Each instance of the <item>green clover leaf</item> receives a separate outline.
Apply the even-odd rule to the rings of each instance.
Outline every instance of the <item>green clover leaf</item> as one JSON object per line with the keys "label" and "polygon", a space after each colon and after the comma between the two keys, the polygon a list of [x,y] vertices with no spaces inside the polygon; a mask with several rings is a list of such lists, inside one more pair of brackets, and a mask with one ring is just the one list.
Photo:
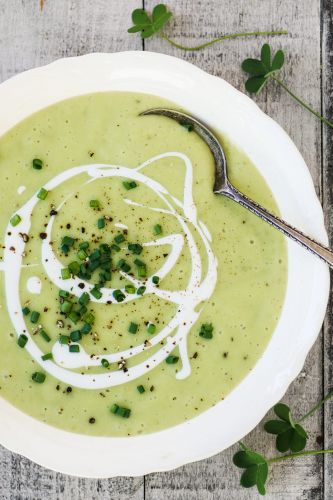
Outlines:
{"label": "green clover leaf", "polygon": [[241,476],[240,484],[244,487],[249,488],[255,486],[257,487],[258,491],[261,495],[265,495],[266,492],[265,487],[268,475],[268,464],[266,459],[261,455],[246,448],[237,452],[233,457],[233,462],[236,466],[240,468],[245,469]]}
{"label": "green clover leaf", "polygon": [[150,17],[144,9],[135,9],[132,13],[132,20],[134,25],[130,28],[128,30],[129,33],[134,33],[141,32],[142,39],[149,38],[162,29],[172,16],[172,12],[168,11],[166,5],[162,4],[157,4],[154,8]]}
{"label": "green clover leaf", "polygon": [[261,55],[260,59],[255,59],[249,58],[244,60],[241,67],[244,71],[250,75],[245,84],[246,90],[251,93],[258,93],[263,88],[267,81],[269,76],[280,70],[283,66],[284,62],[284,54],[282,50],[278,50],[274,56],[271,63],[271,50],[269,44],[263,44],[261,51]]}
{"label": "green clover leaf", "polygon": [[291,414],[290,408],[284,404],[280,403],[274,406],[274,411],[280,420],[271,420],[265,423],[264,428],[266,432],[276,435],[276,447],[279,452],[283,453],[289,450],[293,452],[300,452],[305,448],[307,441],[308,435],[304,428],[299,424],[295,422]]}

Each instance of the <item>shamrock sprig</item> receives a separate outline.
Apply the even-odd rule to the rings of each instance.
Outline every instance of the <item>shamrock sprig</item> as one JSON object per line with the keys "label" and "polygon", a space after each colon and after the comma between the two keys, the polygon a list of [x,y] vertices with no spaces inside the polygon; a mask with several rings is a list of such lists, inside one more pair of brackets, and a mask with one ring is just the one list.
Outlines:
{"label": "shamrock sprig", "polygon": [[176,48],[187,51],[197,51],[224,40],[236,38],[263,35],[278,35],[287,34],[287,31],[283,30],[273,31],[260,31],[237,33],[225,35],[219,37],[199,45],[192,47],[186,47],[177,43],[168,37],[162,30],[173,15],[167,8],[166,4],[159,4],[154,7],[151,15],[149,15],[145,9],[135,9],[132,13],[133,26],[127,30],[130,33],[136,33],[140,32],[142,39],[147,39],[158,33],[165,40]]}
{"label": "shamrock sprig", "polygon": [[329,398],[333,397],[333,389],[325,397],[314,406],[300,419],[296,422],[292,415],[290,408],[286,404],[280,403],[274,406],[274,412],[278,419],[270,420],[264,424],[264,428],[268,433],[276,435],[276,447],[279,452],[284,453],[291,449],[291,453],[274,457],[269,459],[245,446],[242,442],[239,443],[241,450],[235,453],[233,457],[233,463],[239,468],[244,469],[241,476],[240,483],[243,487],[248,488],[256,486],[260,495],[265,495],[266,491],[266,483],[268,478],[269,468],[273,463],[295,458],[329,453],[333,453],[333,449],[311,450],[304,451],[308,437],[306,430],[299,424],[315,413]]}
{"label": "shamrock sprig", "polygon": [[249,58],[244,60],[241,66],[244,71],[251,76],[246,80],[245,85],[246,90],[251,93],[259,93],[271,77],[274,81],[278,84],[294,99],[307,110],[318,118],[324,123],[333,129],[333,123],[318,113],[305,102],[297,96],[287,87],[285,83],[276,76],[278,72],[282,69],[285,59],[284,53],[282,50],[278,50],[272,58],[270,45],[266,43],[262,46],[260,59],[255,59]]}

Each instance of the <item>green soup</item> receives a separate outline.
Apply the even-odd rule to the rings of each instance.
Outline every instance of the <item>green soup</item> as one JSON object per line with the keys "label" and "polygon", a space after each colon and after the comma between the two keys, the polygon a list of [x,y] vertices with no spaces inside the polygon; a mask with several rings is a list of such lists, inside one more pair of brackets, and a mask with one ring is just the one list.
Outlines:
{"label": "green soup", "polygon": [[[223,400],[250,371],[264,351],[278,321],[284,298],[287,274],[287,255],[283,236],[233,202],[213,194],[214,164],[208,147],[195,133],[169,119],[155,116],[139,117],[140,112],[156,106],[175,106],[158,97],[142,94],[113,92],[86,95],[60,102],[29,117],[0,138],[1,210],[0,226],[2,237],[0,284],[0,394],[19,409],[44,422],[69,431],[102,436],[123,436],[154,432],[189,420]],[[221,137],[232,182],[249,196],[277,213],[278,208],[266,183],[246,155],[233,146],[226,137]]]}

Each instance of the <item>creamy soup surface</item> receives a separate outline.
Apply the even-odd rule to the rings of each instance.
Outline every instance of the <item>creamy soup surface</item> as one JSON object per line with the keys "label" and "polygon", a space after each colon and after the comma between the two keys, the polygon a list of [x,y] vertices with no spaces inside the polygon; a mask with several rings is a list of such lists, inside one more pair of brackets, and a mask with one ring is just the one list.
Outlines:
{"label": "creamy soup surface", "polygon": [[[152,95],[113,92],[85,95],[60,102],[27,118],[0,138],[1,205],[0,228],[2,237],[0,271],[0,395],[22,411],[46,423],[68,431],[101,436],[127,436],[158,431],[189,420],[222,401],[252,369],[267,346],[279,318],[284,299],[287,276],[287,254],[283,236],[233,202],[213,194],[214,164],[207,145],[192,131],[167,118],[154,116],[140,117],[138,113],[156,106],[176,106]],[[231,179],[238,188],[277,214],[278,208],[266,183],[249,159],[225,137],[220,137],[226,154]]]}

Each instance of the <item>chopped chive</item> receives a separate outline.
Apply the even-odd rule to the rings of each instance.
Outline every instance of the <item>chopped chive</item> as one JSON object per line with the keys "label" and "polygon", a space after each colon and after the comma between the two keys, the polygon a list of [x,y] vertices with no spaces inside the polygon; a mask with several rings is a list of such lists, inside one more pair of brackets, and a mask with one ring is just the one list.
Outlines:
{"label": "chopped chive", "polygon": [[64,298],[68,298],[70,295],[71,294],[67,291],[63,290],[59,290],[59,293],[58,293],[60,297]]}
{"label": "chopped chive", "polygon": [[82,334],[88,334],[91,330],[92,328],[90,324],[86,323],[85,323],[81,329],[82,330],[80,330]]}
{"label": "chopped chive", "polygon": [[69,269],[67,268],[62,268],[61,271],[61,278],[64,280],[66,280],[70,278],[71,277],[71,273]]}
{"label": "chopped chive", "polygon": [[100,208],[100,204],[98,200],[90,200],[89,205],[92,208]]}
{"label": "chopped chive", "polygon": [[143,248],[140,244],[136,243],[129,243],[128,246],[128,250],[132,252],[133,254],[140,255],[142,252]]}
{"label": "chopped chive", "polygon": [[125,181],[122,183],[126,190],[130,190],[135,188],[137,187],[137,183],[134,181]]}
{"label": "chopped chive", "polygon": [[170,355],[165,359],[167,360],[165,360],[167,364],[174,364],[178,362],[179,358],[179,357],[174,355]]}
{"label": "chopped chive", "polygon": [[102,293],[100,291],[97,287],[94,287],[94,288],[90,290],[90,294],[95,298],[98,300],[102,297]]}
{"label": "chopped chive", "polygon": [[136,290],[134,285],[130,284],[126,284],[128,285],[125,285],[125,289],[126,293],[130,294],[134,294]]}
{"label": "chopped chive", "polygon": [[144,286],[140,286],[137,290],[137,292],[136,290],[137,295],[143,295],[145,293],[146,289],[146,287]]}
{"label": "chopped chive", "polygon": [[24,316],[27,316],[30,312],[30,311],[29,307],[25,306],[27,307],[22,308],[22,312]]}
{"label": "chopped chive", "polygon": [[117,404],[113,404],[110,409],[111,412],[115,414],[116,414],[117,410],[118,412],[119,406]]}
{"label": "chopped chive", "polygon": [[148,323],[147,328],[147,332],[150,334],[154,334],[156,331],[156,326],[152,323]]}
{"label": "chopped chive", "polygon": [[43,161],[39,159],[36,158],[32,160],[32,165],[33,169],[40,170],[42,169],[43,165]]}
{"label": "chopped chive", "polygon": [[77,342],[81,340],[82,339],[82,335],[80,330],[75,330],[70,333],[70,340],[73,342]]}
{"label": "chopped chive", "polygon": [[99,276],[101,280],[107,282],[105,281],[109,281],[111,280],[111,276],[112,276],[110,271],[105,271],[101,273],[99,273]]}
{"label": "chopped chive", "polygon": [[80,317],[80,314],[77,312],[72,310],[68,315],[68,318],[75,324],[79,321]]}
{"label": "chopped chive", "polygon": [[38,193],[37,196],[40,200],[45,200],[48,194],[48,190],[44,189],[46,188],[41,188]]}
{"label": "chopped chive", "polygon": [[28,337],[24,334],[22,334],[18,337],[17,341],[17,345],[18,343],[19,347],[24,348],[28,341]]}
{"label": "chopped chive", "polygon": [[41,336],[46,342],[50,342],[51,340],[51,339],[47,333],[46,333],[44,329],[41,329],[39,332]]}
{"label": "chopped chive", "polygon": [[81,315],[79,316],[83,316],[87,311],[87,307],[83,305],[78,309],[78,313]]}
{"label": "chopped chive", "polygon": [[99,218],[97,221],[97,225],[98,229],[103,229],[105,226],[105,219],[103,218]]}
{"label": "chopped chive", "polygon": [[44,373],[40,372],[34,372],[31,377],[34,382],[39,383],[43,383],[45,381],[46,375]]}
{"label": "chopped chive", "polygon": [[101,363],[104,368],[108,368],[109,366],[109,362],[108,360],[103,358],[101,361]]}
{"label": "chopped chive", "polygon": [[119,252],[120,251],[120,247],[118,245],[114,244],[112,244],[111,247],[112,250],[116,252]]}
{"label": "chopped chive", "polygon": [[134,264],[138,267],[147,265],[144,263],[144,262],[139,259],[136,258],[134,261]]}
{"label": "chopped chive", "polygon": [[68,268],[71,273],[71,274],[76,275],[80,272],[80,264],[78,262],[74,261],[68,265]]}
{"label": "chopped chive", "polygon": [[89,247],[89,243],[87,242],[81,242],[79,245],[79,249],[83,250],[87,250]]}
{"label": "chopped chive", "polygon": [[14,227],[18,225],[21,221],[22,220],[20,216],[17,214],[15,214],[10,220],[11,225]]}
{"label": "chopped chive", "polygon": [[95,320],[95,316],[91,313],[86,314],[83,318],[83,321],[88,324],[91,325],[93,324]]}
{"label": "chopped chive", "polygon": [[162,234],[162,226],[160,224],[156,224],[154,227],[154,233],[155,235],[159,235]]}
{"label": "chopped chive", "polygon": [[113,296],[117,302],[123,302],[125,298],[125,296],[121,290],[118,289],[113,291]]}
{"label": "chopped chive", "polygon": [[145,389],[143,385],[139,385],[138,387],[137,385],[137,389],[140,394],[144,393],[145,391]]}
{"label": "chopped chive", "polygon": [[143,278],[147,277],[147,270],[145,265],[143,266],[139,266],[137,269],[138,276],[139,278]]}
{"label": "chopped chive", "polygon": [[126,273],[130,271],[131,267],[124,259],[120,259],[117,264],[117,268],[121,270]]}
{"label": "chopped chive", "polygon": [[40,315],[40,313],[36,311],[32,311],[30,317],[31,324],[32,323],[36,324],[38,322]]}
{"label": "chopped chive", "polygon": [[70,340],[70,337],[67,335],[60,335],[59,340],[60,344],[64,345],[65,344],[69,344]]}
{"label": "chopped chive", "polygon": [[132,334],[136,334],[138,330],[138,324],[137,324],[133,322],[131,322],[128,327],[128,332]]}
{"label": "chopped chive", "polygon": [[92,261],[96,261],[100,259],[101,255],[100,251],[98,249],[94,251],[89,255],[89,260]]}
{"label": "chopped chive", "polygon": [[60,249],[62,253],[67,254],[68,254],[70,249],[69,246],[63,244],[63,245],[60,246]]}
{"label": "chopped chive", "polygon": [[61,245],[65,245],[69,247],[71,247],[73,246],[75,242],[74,238],[68,236],[64,236],[61,241]]}
{"label": "chopped chive", "polygon": [[78,344],[74,344],[69,346],[69,352],[74,353],[79,353],[80,351],[80,346]]}
{"label": "chopped chive", "polygon": [[73,304],[68,300],[64,300],[60,307],[61,312],[67,314],[72,310]]}
{"label": "chopped chive", "polygon": [[153,276],[152,278],[152,282],[157,285],[159,282],[160,278],[157,276]]}
{"label": "chopped chive", "polygon": [[49,353],[47,353],[41,356],[41,359],[44,361],[53,359],[53,356],[51,352]]}
{"label": "chopped chive", "polygon": [[84,260],[87,258],[87,252],[86,254],[85,250],[81,249],[77,252],[77,257],[81,260],[83,261]]}
{"label": "chopped chive", "polygon": [[188,132],[192,132],[194,129],[194,125],[190,123],[183,121],[185,122],[181,122],[180,125],[186,129],[187,129]]}
{"label": "chopped chive", "polygon": [[79,300],[78,300],[81,305],[87,305],[89,303],[90,299],[89,294],[86,292],[84,292],[79,298]]}
{"label": "chopped chive", "polygon": [[119,244],[125,241],[125,236],[121,233],[119,233],[119,234],[115,236],[114,241],[117,244]]}
{"label": "chopped chive", "polygon": [[205,339],[212,339],[213,337],[213,328],[212,324],[210,324],[206,323],[201,325],[199,333],[199,336]]}
{"label": "chopped chive", "polygon": [[113,404],[110,409],[111,412],[116,415],[120,416],[124,418],[129,418],[130,414],[131,414],[131,410],[120,406],[116,404]]}

